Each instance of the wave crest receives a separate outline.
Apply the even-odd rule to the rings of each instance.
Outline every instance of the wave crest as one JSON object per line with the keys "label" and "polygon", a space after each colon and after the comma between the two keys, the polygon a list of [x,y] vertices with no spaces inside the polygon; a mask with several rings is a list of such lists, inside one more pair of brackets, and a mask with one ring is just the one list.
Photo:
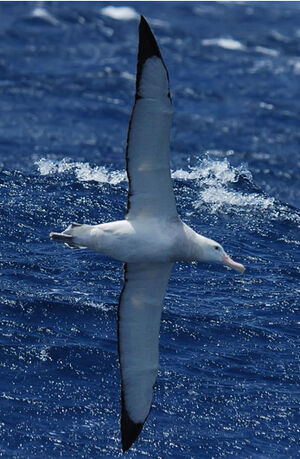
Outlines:
{"label": "wave crest", "polygon": [[59,174],[69,172],[73,172],[79,181],[94,181],[100,183],[108,183],[112,185],[116,185],[126,180],[126,173],[119,171],[109,171],[105,166],[99,166],[91,167],[89,163],[83,162],[73,162],[66,159],[58,161],[42,158],[35,162],[41,175],[46,175]]}
{"label": "wave crest", "polygon": [[[187,168],[189,170],[179,169],[172,172],[172,178],[179,181],[195,181],[196,198],[193,202],[193,206],[195,210],[199,209],[202,205],[209,207],[209,212],[214,213],[219,212],[227,214],[234,212],[239,212],[251,214],[254,210],[260,213],[268,209],[270,213],[270,217],[278,218],[280,215],[290,219],[287,215],[287,209],[282,205],[276,202],[275,198],[268,196],[258,189],[253,182],[252,174],[245,165],[234,167],[230,164],[227,158],[220,160],[213,159],[206,157],[196,166]],[[115,186],[122,182],[127,181],[126,171],[110,170],[103,166],[99,166],[91,167],[89,163],[85,162],[75,162],[67,159],[59,160],[54,160],[42,158],[35,162],[41,175],[49,175],[67,173],[73,173],[78,181],[85,182],[94,181],[100,184],[109,184]]]}
{"label": "wave crest", "polygon": [[222,160],[213,160],[209,158],[204,158],[197,167],[191,167],[189,171],[185,171],[181,169],[173,173],[173,178],[181,180],[197,180],[200,192],[199,197],[194,203],[194,208],[197,209],[204,204],[208,204],[213,212],[221,210],[228,213],[233,208],[247,208],[252,211],[253,208],[266,209],[270,208],[274,206],[274,198],[264,196],[258,193],[254,185],[251,172],[243,165],[236,168],[232,166],[226,158]]}

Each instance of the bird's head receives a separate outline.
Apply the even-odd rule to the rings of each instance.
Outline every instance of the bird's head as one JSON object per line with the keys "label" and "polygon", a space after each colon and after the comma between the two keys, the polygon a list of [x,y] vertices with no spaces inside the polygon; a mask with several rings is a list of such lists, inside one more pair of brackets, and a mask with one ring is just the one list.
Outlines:
{"label": "bird's head", "polygon": [[206,240],[202,246],[202,261],[222,264],[229,267],[242,274],[244,273],[245,269],[243,265],[232,260],[220,244],[213,240],[212,239],[204,238]]}

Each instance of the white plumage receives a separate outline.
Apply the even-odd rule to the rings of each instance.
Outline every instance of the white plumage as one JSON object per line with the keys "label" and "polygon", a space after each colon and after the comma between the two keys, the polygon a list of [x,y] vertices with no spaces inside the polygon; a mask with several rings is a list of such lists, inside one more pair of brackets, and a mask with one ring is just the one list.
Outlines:
{"label": "white plumage", "polygon": [[158,345],[162,306],[166,288],[173,264],[177,260],[221,263],[241,272],[245,271],[243,265],[234,262],[217,242],[197,234],[192,229],[182,222],[177,213],[170,172],[169,148],[172,113],[168,73],[153,35],[143,16],[140,21],[136,95],[129,126],[126,155],[129,186],[126,218],[121,221],[96,225],[84,225],[72,224],[62,233],[50,233],[51,239],[64,242],[73,247],[86,247],[124,262],[124,284],[119,303],[118,322],[119,355],[122,385],[121,395],[122,407],[121,424],[122,446],[124,451],[130,447],[139,434],[151,408],[152,394],[158,371]]}

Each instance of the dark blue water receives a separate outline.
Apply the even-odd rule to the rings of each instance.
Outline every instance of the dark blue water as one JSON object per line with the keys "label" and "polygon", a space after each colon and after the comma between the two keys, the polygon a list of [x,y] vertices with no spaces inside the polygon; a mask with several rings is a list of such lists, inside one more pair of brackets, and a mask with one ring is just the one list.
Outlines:
{"label": "dark blue water", "polygon": [[108,458],[121,456],[119,433],[119,374],[117,350],[116,311],[122,280],[122,264],[88,251],[75,251],[49,241],[50,230],[62,230],[71,222],[99,223],[124,218],[126,191],[124,148],[135,83],[138,14],[143,13],[153,27],[169,70],[175,111],[172,135],[172,166],[177,203],[181,218],[196,230],[219,241],[234,258],[247,266],[244,277],[222,267],[180,263],[175,266],[168,288],[162,322],[160,348],[160,370],[152,410],[141,435],[126,457],[179,458],[299,458],[299,314],[299,205],[300,3],[226,3],[115,3],[113,8],[130,7],[126,10],[108,9],[109,3],[45,2],[36,3],[0,2],[0,138],[1,332],[0,425],[1,457],[24,458]]}

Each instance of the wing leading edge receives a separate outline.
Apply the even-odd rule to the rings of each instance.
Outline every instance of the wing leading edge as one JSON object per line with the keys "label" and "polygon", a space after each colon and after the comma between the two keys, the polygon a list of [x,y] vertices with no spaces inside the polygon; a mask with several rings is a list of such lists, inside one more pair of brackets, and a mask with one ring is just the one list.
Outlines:
{"label": "wing leading edge", "polygon": [[119,359],[120,363],[122,384],[121,395],[122,408],[121,419],[121,434],[123,451],[128,450],[140,433],[151,408],[153,388],[157,377],[159,354],[159,334],[162,306],[166,288],[173,264],[129,264],[124,265],[124,284],[119,303],[118,320]]}
{"label": "wing leading edge", "polygon": [[130,120],[127,140],[126,157],[126,164],[129,186],[126,218],[130,219],[140,217],[154,216],[159,217],[163,216],[167,218],[177,217],[176,206],[170,171],[170,160],[169,153],[170,133],[173,109],[170,96],[168,72],[162,58],[159,48],[148,24],[142,16],[139,27],[139,42],[135,101]]}

